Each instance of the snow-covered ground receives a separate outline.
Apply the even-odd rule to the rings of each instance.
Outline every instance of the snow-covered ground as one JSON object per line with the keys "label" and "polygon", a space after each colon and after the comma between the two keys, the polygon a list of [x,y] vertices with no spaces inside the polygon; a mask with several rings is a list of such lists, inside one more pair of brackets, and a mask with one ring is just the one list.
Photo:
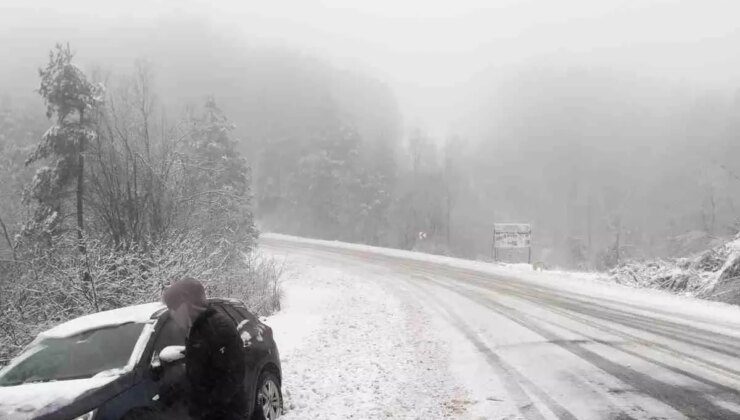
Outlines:
{"label": "snow-covered ground", "polygon": [[421,307],[400,299],[374,281],[368,281],[368,276],[375,275],[324,264],[292,254],[288,260],[287,280],[283,284],[285,293],[283,310],[266,321],[273,329],[281,353],[287,418],[407,418],[411,412],[418,418],[440,418],[454,416],[465,411],[468,394],[448,375],[449,357],[448,345],[440,331],[433,327],[433,321]]}
{"label": "snow-covered ground", "polygon": [[287,418],[475,418],[498,419],[585,418],[740,418],[740,311],[737,307],[668,294],[660,291],[635,289],[613,284],[594,274],[535,272],[524,266],[496,265],[394,250],[265,234],[262,251],[287,261],[288,275],[283,285],[286,294],[282,311],[267,320],[275,332],[283,363]]}

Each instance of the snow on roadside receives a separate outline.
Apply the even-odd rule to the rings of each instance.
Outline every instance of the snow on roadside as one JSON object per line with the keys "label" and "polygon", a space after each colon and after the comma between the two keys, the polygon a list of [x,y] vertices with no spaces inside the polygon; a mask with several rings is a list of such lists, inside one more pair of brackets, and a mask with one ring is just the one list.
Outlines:
{"label": "snow on roadside", "polygon": [[[468,269],[510,278],[514,281],[523,281],[547,287],[557,283],[558,289],[571,291],[575,294],[582,294],[597,298],[613,300],[619,304],[630,303],[675,313],[678,307],[681,313],[685,314],[687,319],[694,317],[701,319],[702,326],[720,332],[734,334],[732,329],[723,329],[721,324],[735,325],[740,317],[740,307],[720,302],[703,300],[688,296],[677,295],[664,290],[635,288],[627,285],[616,284],[606,275],[598,273],[573,272],[549,270],[545,271],[534,271],[529,264],[510,264],[490,263],[402,250],[339,242],[304,238],[281,234],[265,233],[261,237],[292,242],[310,244],[368,252],[389,256],[434,263],[457,268]],[[707,324],[710,320],[718,325]]]}
{"label": "snow on roadside", "polygon": [[319,266],[307,258],[292,254],[286,259],[287,277],[282,286],[285,293],[283,310],[267,319],[266,323],[272,327],[280,351],[284,380],[283,389],[287,419],[320,418],[324,419],[369,418],[458,418],[465,410],[465,393],[454,383],[448,370],[447,345],[437,334],[427,316],[411,309],[365,272],[363,276],[345,267],[333,267],[329,264]]}

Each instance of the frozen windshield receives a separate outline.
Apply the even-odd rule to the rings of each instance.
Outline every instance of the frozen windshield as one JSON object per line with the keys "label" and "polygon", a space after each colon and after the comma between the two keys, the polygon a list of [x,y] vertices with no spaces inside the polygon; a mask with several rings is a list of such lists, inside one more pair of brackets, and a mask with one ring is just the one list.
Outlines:
{"label": "frozen windshield", "polygon": [[101,372],[126,366],[144,326],[142,323],[129,323],[117,326],[97,329],[72,336],[61,338],[46,338],[39,341],[20,356],[21,361],[0,372],[0,386],[10,386],[33,382],[41,382],[92,377]]}

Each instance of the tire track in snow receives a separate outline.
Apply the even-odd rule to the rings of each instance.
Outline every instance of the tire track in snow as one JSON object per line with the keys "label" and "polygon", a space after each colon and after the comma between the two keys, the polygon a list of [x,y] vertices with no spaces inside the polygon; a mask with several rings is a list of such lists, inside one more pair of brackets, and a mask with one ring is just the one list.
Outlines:
{"label": "tire track in snow", "polygon": [[[577,418],[574,414],[558,403],[548,394],[525,376],[519,372],[512,366],[504,362],[496,355],[498,361],[504,366],[511,375],[513,379],[524,385],[528,389],[542,401],[544,402],[548,409],[560,419],[573,419]],[[427,288],[418,285],[414,285],[420,293],[426,295],[429,299],[434,301],[437,306],[443,308],[444,312],[455,326],[462,331],[468,339],[476,343],[476,347],[485,349],[483,353],[487,354],[491,353],[495,354],[495,351],[478,339],[477,335],[466,323],[463,319],[453,313],[450,307],[439,299],[431,294]],[[608,408],[609,413],[608,418],[613,419],[626,420],[635,419],[621,408],[609,404],[605,401],[602,407]],[[414,277],[426,282],[435,281],[424,276],[414,275]],[[574,341],[572,340],[560,339],[564,342]],[[469,299],[468,295],[463,297]]]}
{"label": "tire track in snow", "polygon": [[[568,331],[574,334],[578,334],[584,336],[591,342],[607,346],[639,359],[659,366],[674,373],[681,375],[714,388],[723,393],[724,400],[730,402],[740,399],[740,392],[736,389],[720,383],[705,378],[701,376],[663,362],[659,360],[628,349],[624,345],[616,344],[606,340],[600,339],[592,335],[587,334],[580,330],[578,330],[558,324],[557,327]],[[546,323],[552,323],[547,320],[532,316],[534,318]],[[580,320],[581,323],[587,324],[587,321]],[[651,346],[648,344],[641,344],[644,346]],[[572,319],[577,320],[574,316]],[[620,334],[616,331],[615,334]]]}
{"label": "tire track in snow", "polygon": [[[690,354],[678,351],[666,345],[650,341],[624,331],[610,327],[598,321],[598,317],[594,320],[586,318],[587,315],[577,314],[564,310],[552,305],[548,305],[548,310],[577,322],[621,338],[627,342],[659,351],[668,356],[678,359],[687,359],[719,374],[731,374],[736,380],[740,380],[735,370],[711,361],[700,359]],[[661,366],[667,369],[723,391],[740,395],[740,391],[723,384],[705,378],[677,367],[672,366],[657,359],[627,349],[625,345],[618,344],[594,337],[557,323],[558,327],[587,337],[594,342],[612,347],[630,355]],[[531,316],[543,322],[554,324],[553,321]]]}
{"label": "tire track in snow", "polygon": [[[586,302],[590,307],[584,307],[573,303],[573,300],[580,303],[583,299],[572,298],[556,291],[534,285],[530,288],[526,285],[520,285],[516,280],[507,282],[505,276],[503,281],[498,277],[481,273],[471,270],[420,261],[414,261],[396,257],[325,246],[319,246],[317,250],[312,243],[309,248],[327,256],[345,255],[365,261],[397,264],[408,270],[420,271],[437,277],[443,276],[454,282],[458,281],[462,276],[469,283],[485,288],[508,294],[537,304],[560,309],[566,308],[576,314],[588,316],[604,321],[610,321],[641,332],[647,332],[658,335],[672,341],[677,341],[711,350],[718,350],[722,354],[733,357],[739,357],[736,353],[727,351],[714,345],[704,344],[712,340],[703,337],[701,341],[681,339],[681,333],[689,327],[685,326],[672,334],[664,333],[656,333],[652,327],[655,320],[642,322],[637,327],[623,318],[618,321],[611,317],[610,311],[603,311],[601,307],[597,307],[594,314],[592,302]],[[652,347],[662,348],[680,356],[720,370],[725,374],[740,376],[740,371],[725,364],[720,364],[674,348],[668,345],[654,341],[643,340],[650,343]],[[306,246],[301,244],[292,246],[298,250],[307,250]],[[732,337],[724,336],[726,340],[738,340]],[[435,268],[430,271],[430,265]],[[722,385],[717,383],[721,390]],[[632,316],[632,320],[638,319]],[[599,328],[608,332],[605,328]]]}
{"label": "tire track in snow", "polygon": [[[310,249],[328,255],[342,255],[356,258],[363,262],[391,263],[406,269],[423,271],[436,276],[443,275],[453,281],[457,281],[458,277],[463,277],[470,282],[487,287],[495,286],[498,291],[506,290],[511,294],[517,292],[519,296],[533,302],[552,301],[557,300],[560,307],[564,306],[581,313],[600,311],[599,318],[617,321],[614,317],[621,316],[618,322],[627,327],[661,336],[673,341],[681,341],[692,346],[702,347],[735,358],[740,358],[740,338],[716,332],[709,333],[686,324],[680,324],[648,314],[649,321],[644,321],[645,316],[639,316],[618,308],[601,305],[602,302],[608,302],[616,305],[637,308],[643,312],[665,313],[665,311],[652,310],[634,305],[620,305],[618,300],[598,298],[600,305],[595,305],[588,296],[577,293],[564,293],[554,288],[545,287],[527,282],[523,283],[515,278],[485,273],[470,269],[370,252],[319,244],[307,244],[278,240],[281,247],[303,250]],[[737,327],[737,325],[721,324],[725,326]],[[740,370],[734,372],[740,375]]]}
{"label": "tire track in snow", "polygon": [[470,292],[461,290],[439,281],[425,276],[426,280],[440,287],[444,287],[454,293],[462,295],[482,305],[543,337],[553,344],[575,355],[623,382],[641,391],[655,399],[669,405],[689,418],[704,419],[740,419],[740,414],[726,409],[715,404],[701,393],[694,390],[672,385],[658,380],[624,365],[619,364],[608,359],[572,340],[566,340],[549,330],[527,319],[527,315],[522,313],[516,309]]}
{"label": "tire track in snow", "polygon": [[483,354],[505,384],[505,388],[514,401],[523,418],[535,420],[545,418],[524,390],[526,388],[535,395],[561,420],[576,420],[575,416],[519,372],[515,368],[504,361],[489,347],[477,337],[476,333],[456,314],[443,302],[423,288],[410,282],[407,282],[434,303],[434,307],[452,324]]}
{"label": "tire track in snow", "polygon": [[[508,282],[500,280],[497,276],[486,276],[476,271],[445,267],[430,269],[429,265],[419,265],[414,262],[399,261],[400,265],[438,277],[442,275],[453,281],[459,281],[461,276],[469,283],[507,293],[537,303],[555,304],[559,307],[568,309],[618,323],[630,328],[652,333],[674,341],[681,341],[690,345],[700,347],[735,358],[740,357],[740,340],[736,337],[729,336],[719,333],[710,334],[687,325],[654,318],[647,320],[637,315],[615,308],[606,307],[587,300],[575,298],[552,289],[540,287],[536,285],[524,285],[515,280]],[[740,371],[734,370],[737,375]]]}
{"label": "tire track in snow", "polygon": [[[660,321],[654,320],[642,320],[634,316],[628,319],[612,316],[611,312],[603,310],[600,306],[591,303],[587,306],[574,305],[571,300],[538,291],[534,293],[526,289],[509,284],[494,283],[487,277],[481,277],[479,273],[458,273],[459,277],[465,277],[468,283],[484,288],[507,294],[539,305],[543,305],[553,308],[567,309],[575,313],[619,324],[629,328],[643,332],[648,332],[665,338],[672,341],[676,341],[707,349],[737,359],[740,355],[733,351],[728,351],[716,345],[707,344],[708,338],[702,336],[701,341],[681,339],[682,332],[691,327],[685,327],[681,329],[675,329],[673,333],[661,332],[656,332],[652,325]],[[725,373],[729,373],[735,376],[740,376],[740,371],[725,365],[721,365],[685,352],[681,352],[674,349],[673,351],[680,354],[684,357],[690,358],[711,366],[720,367]],[[412,264],[409,268],[438,277],[441,275],[454,282],[459,281],[459,278],[446,273],[435,270],[433,271],[426,267],[419,267]],[[652,344],[668,348],[668,346],[653,341]],[[729,341],[732,337],[726,336]]]}

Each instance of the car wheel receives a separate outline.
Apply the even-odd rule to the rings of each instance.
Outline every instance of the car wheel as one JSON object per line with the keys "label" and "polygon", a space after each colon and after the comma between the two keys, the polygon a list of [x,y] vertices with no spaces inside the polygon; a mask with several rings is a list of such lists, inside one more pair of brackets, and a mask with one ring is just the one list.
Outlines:
{"label": "car wheel", "polygon": [[265,370],[259,377],[256,395],[255,410],[253,419],[260,419],[273,420],[281,417],[283,403],[279,380],[275,374]]}

